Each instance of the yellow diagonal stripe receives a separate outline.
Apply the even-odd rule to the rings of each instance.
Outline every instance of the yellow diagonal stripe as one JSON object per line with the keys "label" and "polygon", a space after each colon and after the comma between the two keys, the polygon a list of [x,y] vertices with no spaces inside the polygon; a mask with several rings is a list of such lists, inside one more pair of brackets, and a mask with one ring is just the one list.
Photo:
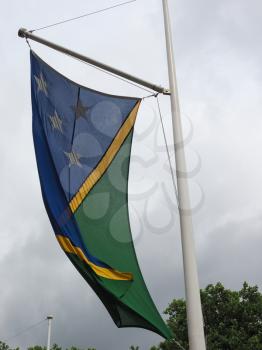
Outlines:
{"label": "yellow diagonal stripe", "polygon": [[131,273],[120,272],[116,270],[109,268],[101,267],[96,265],[90,261],[79,247],[75,247],[71,242],[70,239],[64,236],[60,235],[56,235],[56,237],[61,247],[65,252],[77,255],[80,259],[89,265],[92,269],[98,276],[113,280],[124,281],[129,281],[133,280],[133,277]]}
{"label": "yellow diagonal stripe", "polygon": [[70,207],[73,213],[76,211],[90,191],[99,180],[105,172],[111,163],[134,125],[138,111],[141,101],[139,101],[134,108],[118,132],[116,136],[110,146],[101,160],[95,169],[91,173],[85,181],[79,190],[69,203]]}

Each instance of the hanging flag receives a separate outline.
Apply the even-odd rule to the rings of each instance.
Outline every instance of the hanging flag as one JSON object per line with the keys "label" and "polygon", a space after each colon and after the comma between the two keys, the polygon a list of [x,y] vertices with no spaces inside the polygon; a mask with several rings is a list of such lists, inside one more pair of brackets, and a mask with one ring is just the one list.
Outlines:
{"label": "hanging flag", "polygon": [[141,327],[155,332],[166,338],[170,338],[171,334],[157,310],[145,285],[136,257],[130,228],[128,208],[128,179],[130,156],[134,126],[141,99],[108,95],[76,84],[60,74],[45,63],[35,53],[31,51],[31,85],[33,120],[33,135],[37,162],[43,198],[47,212],[59,244],[76,268],[101,300],[118,327]]}

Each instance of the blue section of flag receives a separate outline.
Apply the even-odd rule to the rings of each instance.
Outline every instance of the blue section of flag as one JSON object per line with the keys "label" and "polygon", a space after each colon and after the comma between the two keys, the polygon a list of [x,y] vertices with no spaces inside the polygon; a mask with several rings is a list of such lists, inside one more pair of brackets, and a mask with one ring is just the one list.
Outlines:
{"label": "blue section of flag", "polygon": [[69,80],[53,69],[40,59],[35,53],[31,52],[31,61],[32,95],[35,100],[34,113],[37,113],[43,130],[53,163],[57,173],[58,178],[67,200],[70,201],[79,189],[85,180],[101,159],[112,142],[118,131],[131,111],[139,99],[133,98],[118,97],[101,93],[81,86]]}
{"label": "blue section of flag", "polygon": [[90,253],[82,241],[77,224],[70,210],[63,190],[60,184],[52,158],[49,149],[46,136],[44,130],[41,119],[39,115],[36,101],[32,93],[33,128],[33,136],[38,169],[44,203],[55,234],[62,235],[69,238],[73,245],[80,248],[91,262],[102,267],[107,267],[109,266],[100,261]]}

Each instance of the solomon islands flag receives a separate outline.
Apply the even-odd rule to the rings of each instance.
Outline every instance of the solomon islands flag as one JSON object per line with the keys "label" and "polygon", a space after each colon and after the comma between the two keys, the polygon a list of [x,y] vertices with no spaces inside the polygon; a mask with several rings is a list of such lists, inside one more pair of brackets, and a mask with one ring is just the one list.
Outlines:
{"label": "solomon islands flag", "polygon": [[128,176],[133,130],[141,99],[108,95],[76,84],[60,74],[49,66],[31,51],[31,91],[33,118],[33,137],[43,199],[50,220],[59,244],[76,268],[101,300],[118,327],[141,327],[155,332],[166,338],[170,338],[171,334],[157,310],[145,285],[136,257],[130,227],[128,209]]}

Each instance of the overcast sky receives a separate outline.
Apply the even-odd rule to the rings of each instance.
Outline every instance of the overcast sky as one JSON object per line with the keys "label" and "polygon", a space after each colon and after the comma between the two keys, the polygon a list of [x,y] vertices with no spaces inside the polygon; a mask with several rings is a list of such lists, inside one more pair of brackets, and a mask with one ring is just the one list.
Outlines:
{"label": "overcast sky", "polygon": [[[192,199],[195,242],[201,287],[220,281],[228,288],[239,289],[245,280],[262,288],[262,203],[262,137],[262,47],[261,43],[262,21],[262,4],[260,0],[197,0],[177,0],[170,3],[181,107],[183,118]],[[1,183],[0,306],[0,339],[23,349],[32,344],[46,344],[47,326],[46,322],[18,337],[11,337],[50,314],[54,315],[52,342],[66,346],[95,347],[99,350],[128,349],[131,344],[139,345],[144,350],[159,342],[162,338],[141,329],[117,329],[99,300],[67,259],[56,242],[42,202],[34,154],[31,132],[30,78],[29,51],[25,41],[17,37],[17,29],[22,26],[32,29],[115,4],[115,0],[86,1],[80,0],[59,2],[27,0],[23,1],[9,0],[0,4],[0,94],[1,123],[0,134]],[[173,298],[184,296],[182,261],[177,210],[155,100],[147,99],[143,104],[137,121],[129,186],[131,222],[139,261],[148,287],[161,313]],[[37,34],[163,86],[168,86],[161,4],[161,0],[138,0],[133,4],[71,23],[41,31]],[[147,96],[148,92],[130,86],[63,55],[32,43],[33,49],[51,65],[79,83],[110,93],[135,96]],[[171,123],[168,97],[161,97],[160,101],[168,139],[172,144]]]}

